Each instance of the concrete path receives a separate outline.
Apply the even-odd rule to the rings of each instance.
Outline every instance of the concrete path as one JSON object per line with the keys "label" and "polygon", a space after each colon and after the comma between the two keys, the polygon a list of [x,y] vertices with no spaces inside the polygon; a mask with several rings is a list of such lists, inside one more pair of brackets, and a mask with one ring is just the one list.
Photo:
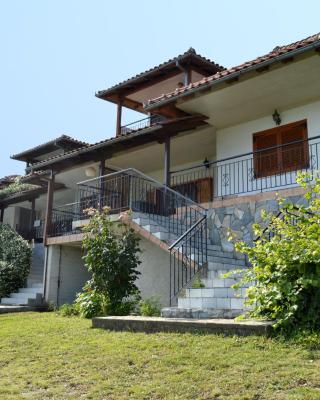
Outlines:
{"label": "concrete path", "polygon": [[162,332],[191,332],[246,336],[249,335],[271,335],[273,321],[255,321],[251,320],[243,321],[238,321],[227,319],[192,319],[172,318],[152,317],[130,316],[124,316],[118,317],[114,316],[112,317],[101,317],[93,318],[92,323],[93,328],[99,328],[117,331],[143,332],[147,333]]}

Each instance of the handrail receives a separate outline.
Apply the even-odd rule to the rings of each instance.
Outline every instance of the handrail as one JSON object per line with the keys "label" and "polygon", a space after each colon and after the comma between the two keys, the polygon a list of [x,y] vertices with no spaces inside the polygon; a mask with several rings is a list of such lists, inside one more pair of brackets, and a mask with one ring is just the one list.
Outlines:
{"label": "handrail", "polygon": [[194,224],[183,234],[172,244],[168,247],[168,249],[169,251],[173,249],[179,243],[193,230],[202,222],[206,219],[206,216],[204,216]]}
{"label": "handrail", "polygon": [[246,153],[213,161],[210,161],[204,165],[203,163],[179,170],[171,171],[171,175],[174,174],[191,170],[201,167],[209,167],[212,165],[218,164],[223,162],[232,160],[256,154],[262,153],[267,151],[285,147],[295,144],[307,142],[311,141],[315,139],[320,139],[320,135],[312,137],[309,137],[306,139],[290,142],[288,143],[270,147]]}
{"label": "handrail", "polygon": [[160,187],[166,188],[165,189],[165,190],[171,193],[192,204],[203,211],[201,212],[205,213],[207,210],[199,204],[194,201],[191,199],[172,189],[168,186],[166,186],[153,178],[139,171],[134,168],[128,168],[123,170],[118,171],[108,174],[93,178],[77,183],[77,185],[82,186],[89,186],[85,183],[95,181],[99,182],[104,178],[111,177],[128,173],[129,177],[130,176],[130,172],[134,172],[136,175],[140,176],[144,179],[156,184]]}

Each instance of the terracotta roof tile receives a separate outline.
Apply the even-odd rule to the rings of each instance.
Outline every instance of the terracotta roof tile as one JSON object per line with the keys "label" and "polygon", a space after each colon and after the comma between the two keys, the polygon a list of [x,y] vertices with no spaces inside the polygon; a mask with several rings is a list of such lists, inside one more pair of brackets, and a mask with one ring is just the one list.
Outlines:
{"label": "terracotta roof tile", "polygon": [[223,77],[230,75],[235,72],[244,71],[248,68],[255,65],[259,64],[265,61],[271,60],[279,56],[309,45],[319,41],[320,43],[320,34],[318,33],[316,34],[304,39],[287,45],[275,47],[272,51],[264,55],[260,56],[253,60],[247,61],[237,66],[217,72],[216,74],[206,77],[197,82],[195,82],[181,88],[179,88],[173,92],[168,93],[154,99],[150,99],[145,105],[146,108],[154,104],[161,103],[162,101],[172,99],[181,94],[191,91],[195,88],[206,85],[211,82],[216,81]]}

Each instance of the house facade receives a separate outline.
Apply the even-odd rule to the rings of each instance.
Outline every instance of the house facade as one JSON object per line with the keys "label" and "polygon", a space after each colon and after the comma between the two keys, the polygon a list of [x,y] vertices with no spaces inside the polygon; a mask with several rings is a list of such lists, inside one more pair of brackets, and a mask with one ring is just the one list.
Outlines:
{"label": "house facade", "polygon": [[[228,229],[232,229],[239,239],[253,242],[252,224],[260,220],[261,209],[278,212],[277,194],[294,203],[303,201],[303,190],[295,183],[298,171],[315,171],[319,170],[320,38],[318,34],[292,44],[274,48],[270,53],[238,66],[227,69],[199,55],[192,49],[183,54],[108,89],[97,92],[96,97],[116,104],[115,137],[96,143],[84,143],[63,135],[52,141],[11,157],[26,163],[26,175],[20,180],[36,186],[0,199],[1,218],[33,241],[36,254],[29,281],[45,299],[59,305],[72,301],[88,277],[82,258],[82,226],[87,223],[86,208],[109,206],[114,220],[122,213],[124,219],[141,237],[142,257],[141,276],[138,282],[143,297],[158,296],[164,306],[163,315],[190,317],[234,317],[244,310],[245,287],[236,294],[231,287],[238,277],[224,279],[221,274],[231,269],[248,267],[243,255],[236,253],[227,238]],[[122,111],[124,107],[144,114],[144,118],[124,126],[122,122]],[[5,299],[3,303],[29,301],[24,290]],[[202,288],[192,287],[195,276],[202,280]]]}

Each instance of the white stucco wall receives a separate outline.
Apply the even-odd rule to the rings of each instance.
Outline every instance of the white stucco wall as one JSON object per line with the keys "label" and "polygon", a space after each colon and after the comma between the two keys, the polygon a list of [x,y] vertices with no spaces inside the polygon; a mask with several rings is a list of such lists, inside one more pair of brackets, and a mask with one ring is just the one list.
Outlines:
{"label": "white stucco wall", "polygon": [[169,254],[151,242],[143,238],[140,243],[141,251],[142,249],[141,259],[142,263],[138,268],[141,273],[137,282],[137,285],[141,293],[142,298],[148,298],[152,296],[158,297],[162,305],[165,306],[169,304],[170,292],[170,265]]}
{"label": "white stucco wall", "polygon": [[[246,157],[225,161],[218,163],[214,172],[215,184],[215,196],[221,196],[238,193],[271,190],[275,187],[288,186],[289,183],[295,184],[296,173],[292,172],[274,177],[270,177],[259,179],[253,179],[253,162],[247,159],[251,158],[247,156]],[[262,118],[250,121],[223,129],[218,130],[216,135],[217,144],[216,142],[217,151],[216,160],[222,160],[226,158],[248,153],[253,152],[253,134],[257,132],[272,128],[275,126],[271,116],[269,115]],[[287,110],[279,110],[283,125],[293,122],[305,119],[307,120],[308,136],[314,137],[320,134],[320,101],[316,101],[305,105]],[[316,160],[319,166],[319,160],[314,159],[316,153],[315,148],[310,157],[310,161],[314,165]]]}

